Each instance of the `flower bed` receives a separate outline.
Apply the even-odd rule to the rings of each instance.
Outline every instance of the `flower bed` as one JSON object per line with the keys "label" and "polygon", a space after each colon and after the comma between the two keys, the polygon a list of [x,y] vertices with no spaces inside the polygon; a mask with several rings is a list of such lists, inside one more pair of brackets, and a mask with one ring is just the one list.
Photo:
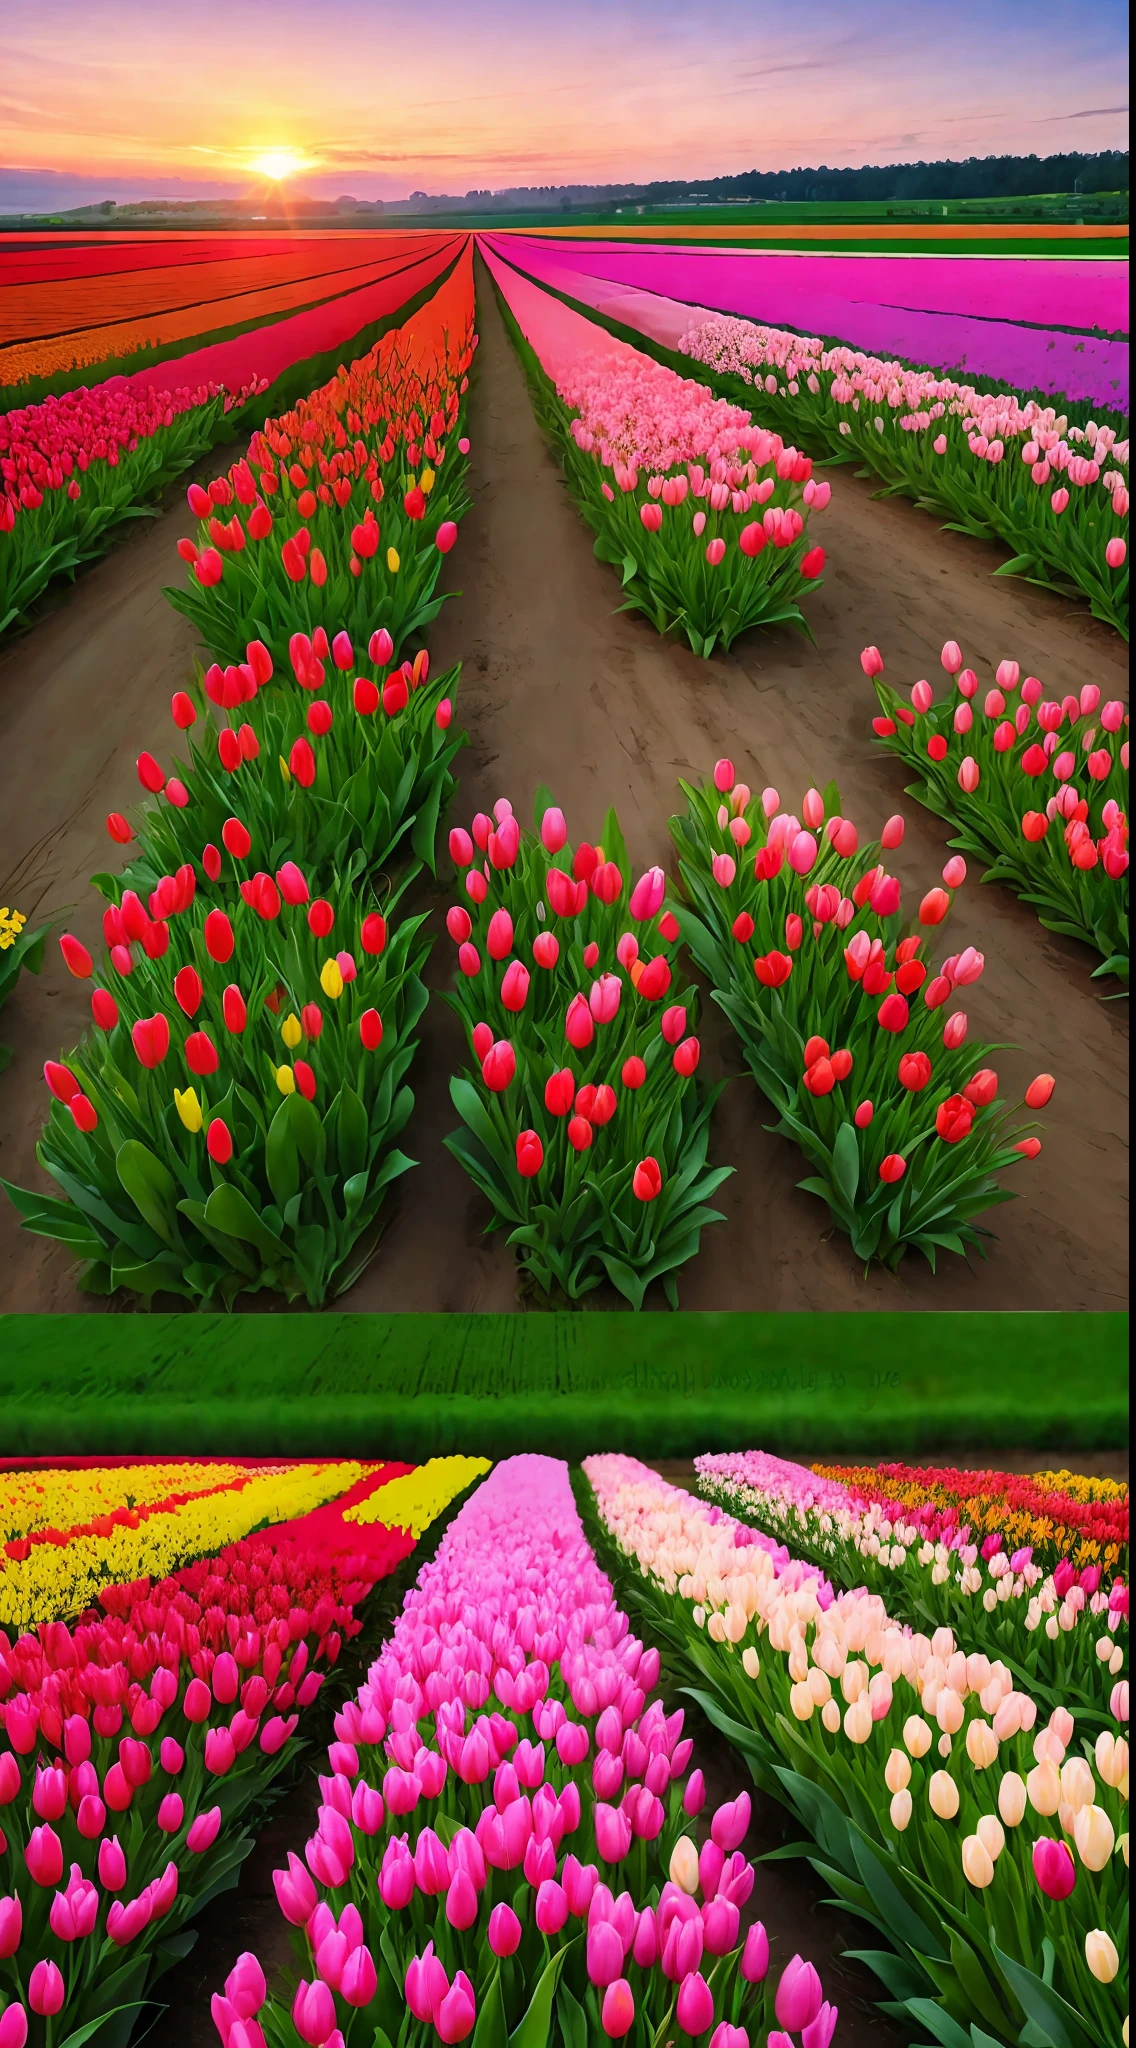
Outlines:
{"label": "flower bed", "polygon": [[824,571],[824,549],[810,545],[805,524],[828,503],[831,487],[813,479],[811,459],[752,421],[747,411],[713,398],[703,385],[684,379],[602,331],[485,251],[541,420],[562,461],[572,496],[596,535],[595,552],[620,570],[628,606],[643,611],[660,632],[681,631],[697,654],[707,656],[755,624],[804,624],[799,601]]}
{"label": "flower bed", "polygon": [[281,1909],[294,1928],[300,1977],[272,1999],[256,1957],[242,1956],[212,2008],[225,2048],[243,2048],[240,2026],[278,2048],[301,2042],[462,2042],[593,2042],[616,2037],[642,2048],[681,2033],[727,2048],[784,2048],[786,2029],[801,2030],[805,2048],[827,2048],[837,2021],[813,1966],[794,1956],[773,1986],[767,1937],[758,1921],[743,1938],[741,1918],[756,1877],[740,1851],[751,1813],[748,1794],[719,1806],[700,1852],[691,1833],[706,1796],[678,1712],[668,1717],[655,1697],[659,1656],[632,1637],[583,1534],[563,1463],[521,1456],[501,1464],[458,1513],[356,1698],[338,1713],[316,1833],[274,1878]]}
{"label": "flower bed", "polygon": [[717,315],[690,328],[679,350],[740,387],[763,385],[770,414],[830,460],[859,460],[888,487],[947,517],[951,529],[1006,542],[1014,554],[995,574],[1016,574],[1086,596],[1093,613],[1128,638],[1127,520],[1129,443],[1114,427],[1094,421],[1075,427],[1059,409],[1006,393],[989,393],[929,370],[875,358],[844,346],[826,349],[818,339]]}
{"label": "flower bed", "polygon": [[56,576],[73,573],[83,561],[104,551],[111,527],[146,511],[165,484],[181,474],[219,439],[226,412],[246,402],[260,387],[255,378],[232,396],[215,383],[159,391],[104,384],[0,415],[0,635],[16,623]]}
{"label": "flower bed", "polygon": [[[969,1654],[998,1654],[1021,1685],[1047,1709],[1067,1705],[1089,1726],[1106,1723],[1111,1684],[1126,1671],[1128,1588],[1113,1566],[1106,1574],[1099,1562],[1078,1564],[1063,1554],[1048,1568],[1034,1558],[1032,1545],[1004,1538],[1005,1504],[997,1498],[998,1475],[969,1475],[975,1523],[922,1497],[917,1481],[902,1488],[910,1506],[890,1495],[866,1500],[861,1490],[762,1452],[708,1454],[695,1460],[702,1492],[740,1517],[783,1539],[793,1552],[817,1562],[843,1587],[865,1586],[885,1599],[890,1613],[918,1628],[950,1627],[959,1646]],[[982,1523],[1002,1507],[1003,1525],[982,1537]]]}
{"label": "flower bed", "polygon": [[385,627],[396,651],[435,618],[443,600],[434,593],[444,553],[452,546],[468,501],[464,485],[468,442],[460,431],[463,400],[475,346],[471,251],[467,248],[452,274],[423,309],[379,341],[369,354],[253,435],[247,454],[206,489],[191,485],[188,505],[199,520],[198,539],[178,543],[188,570],[188,588],[166,592],[222,664],[240,664],[249,641],[263,641],[278,672],[284,668],[293,633],[344,630],[362,647],[376,629]]}
{"label": "flower bed", "polygon": [[[316,1305],[350,1285],[374,1253],[385,1190],[412,1163],[394,1144],[414,1104],[405,1079],[415,1048],[412,1032],[428,1000],[419,974],[428,950],[420,917],[389,925],[379,913],[311,896],[297,865],[285,862],[276,879],[259,874],[225,910],[206,907],[182,869],[166,916],[152,917],[131,891],[107,914],[108,972],[91,996],[93,1030],[67,1063],[48,1062],[44,1074],[54,1102],[37,1155],[69,1199],[47,1197],[3,1183],[30,1230],[61,1241],[88,1264],[83,1284],[93,1291],[173,1292],[195,1301],[231,1304],[239,1293],[269,1287]],[[93,960],[79,942],[65,935],[60,944],[73,974],[93,979]]]}
{"label": "flower bed", "polygon": [[[683,788],[689,809],[672,823],[685,896],[683,935],[739,1037],[755,1079],[778,1113],[777,1132],[795,1140],[815,1173],[800,1185],[824,1200],[858,1256],[896,1265],[908,1246],[921,1250],[934,1268],[938,1252],[981,1249],[986,1232],[975,1219],[1010,1196],[996,1178],[1002,1170],[1040,1152],[1039,1140],[1010,1125],[991,1060],[998,1048],[970,1041],[966,1012],[938,1013],[985,970],[983,956],[970,947],[941,961],[934,972],[924,954],[927,934],[942,923],[967,869],[958,857],[919,904],[919,928],[903,934],[900,885],[878,858],[903,840],[903,818],[889,819],[879,844],[861,848],[855,826],[840,813],[836,786],[806,792],[801,819],[783,810],[773,788],[756,798],[724,759],[707,786]],[[1026,1107],[1044,1107],[1054,1088],[1051,1076],[1038,1076],[1026,1093]]]}
{"label": "flower bed", "polygon": [[1004,1551],[1029,1545],[1051,1570],[1065,1561],[1077,1570],[1099,1565],[1105,1572],[1128,1571],[1129,1491],[1127,1483],[1046,1470],[1030,1475],[994,1471],[972,1472],[951,1468],[884,1463],[874,1467],[813,1467],[815,1474],[847,1489],[859,1501],[902,1512],[934,1540],[949,1539],[963,1523],[986,1543],[995,1539]]}
{"label": "flower bed", "polygon": [[736,1564],[735,1544],[752,1545],[753,1534],[631,1459],[607,1455],[584,1465],[617,1557],[627,1560],[619,1588],[695,1683],[695,1695],[714,1723],[746,1757],[757,1783],[784,1801],[815,1846],[806,1853],[840,1897],[888,1946],[861,1954],[886,1985],[891,2011],[952,2048],[985,2038],[1013,2042],[1029,2034],[1083,2048],[1119,2039],[1127,2009],[1127,1745],[1128,1685],[1119,1680],[1110,1699],[1110,1723],[1091,1746],[1077,1742],[1073,1715],[1059,1706],[1042,1727],[1034,1698],[1016,1688],[1007,1666],[983,1654],[965,1655],[945,1626],[929,1638],[900,1628],[878,1595],[860,1589],[822,1604],[815,1578],[793,1584],[751,1552]]}
{"label": "flower bed", "polygon": [[1120,700],[1101,701],[1101,690],[1091,682],[1059,701],[1045,697],[1042,683],[1008,659],[999,663],[993,685],[979,698],[982,685],[955,642],[946,642],[941,659],[950,693],[938,703],[927,679],[915,683],[908,703],[882,679],[884,663],[877,648],[864,649],[860,663],[873,682],[881,710],[872,725],[877,739],[917,774],[907,792],[955,827],[959,836],[950,843],[988,863],[986,879],[1002,880],[1036,907],[1044,927],[1080,940],[1103,956],[1095,975],[1113,974],[1128,982],[1128,712]]}
{"label": "flower bed", "polygon": [[446,1142],[493,1206],[491,1225],[507,1225],[521,1266],[541,1291],[577,1299],[606,1277],[636,1308],[655,1279],[676,1306],[678,1269],[697,1252],[702,1226],[721,1217],[705,1205],[728,1172],[707,1167],[708,1125],[714,1095],[699,1086],[695,994],[677,970],[678,921],[663,911],[663,870],[653,868],[632,887],[628,857],[614,812],[605,821],[601,845],[569,847],[564,817],[541,791],[535,808],[539,831],[523,833],[507,799],[450,835],[450,853],[464,881],[464,901],[449,909],[446,926],[458,950],[459,985],[450,999],[468,1030],[470,1071],[450,1084],[464,1127]]}
{"label": "flower bed", "polygon": [[[298,1467],[250,1480],[241,1497],[249,1517],[300,1511],[299,1520],[231,1542],[175,1574],[101,1586],[98,1602],[70,1626],[55,1618],[12,1640],[0,1631],[0,2033],[6,2048],[44,2048],[94,2037],[124,2042],[154,1981],[193,1945],[187,1922],[210,1898],[232,1885],[253,1841],[245,1823],[292,1761],[294,1734],[348,1640],[364,1626],[356,1610],[414,1546],[406,1531],[349,1528],[341,1504],[369,1492],[399,1467]],[[187,1541],[215,1543],[232,1529],[225,1496],[215,1494]],[[305,1505],[334,1493],[342,1500],[304,1514]],[[150,1559],[144,1536],[133,1558],[143,1570]],[[126,1562],[120,1548],[104,1560],[112,1570]]]}

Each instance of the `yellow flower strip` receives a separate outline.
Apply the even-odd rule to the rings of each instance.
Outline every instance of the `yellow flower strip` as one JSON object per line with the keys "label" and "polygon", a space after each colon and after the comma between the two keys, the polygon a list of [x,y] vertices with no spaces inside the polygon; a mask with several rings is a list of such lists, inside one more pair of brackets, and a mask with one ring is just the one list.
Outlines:
{"label": "yellow flower strip", "polygon": [[166,1513],[151,1514],[138,1528],[116,1527],[110,1536],[76,1536],[62,1548],[50,1543],[36,1544],[23,1562],[0,1557],[0,1627],[22,1630],[83,1611],[109,1583],[131,1583],[143,1577],[159,1580],[188,1561],[217,1551],[263,1525],[291,1521],[343,1493],[364,1476],[369,1467],[356,1461],[328,1461],[251,1474],[245,1484],[204,1495]]}
{"label": "yellow flower strip", "polygon": [[165,1461],[161,1463],[117,1464],[80,1469],[42,1468],[0,1474],[0,1544],[25,1536],[38,1529],[65,1531],[124,1507],[149,1506],[173,1496],[209,1492],[249,1475],[249,1467],[229,1461]]}
{"label": "yellow flower strip", "polygon": [[405,1528],[417,1540],[452,1500],[476,1478],[488,1473],[492,1462],[486,1458],[454,1455],[431,1459],[411,1473],[391,1480],[345,1511],[343,1520],[358,1523],[380,1522],[390,1529]]}

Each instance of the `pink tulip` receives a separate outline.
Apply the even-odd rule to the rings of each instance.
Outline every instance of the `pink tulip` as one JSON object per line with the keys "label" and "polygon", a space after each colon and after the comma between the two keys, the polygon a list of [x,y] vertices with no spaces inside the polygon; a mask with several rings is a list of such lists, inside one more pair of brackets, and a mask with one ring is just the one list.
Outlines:
{"label": "pink tulip", "polygon": [[1106,564],[1111,571],[1122,567],[1126,559],[1126,544],[1123,538],[1114,537],[1106,544],[1105,557]]}
{"label": "pink tulip", "polygon": [[656,866],[651,869],[637,881],[631,893],[629,906],[631,918],[644,923],[654,918],[660,910],[664,901],[666,884],[663,868]]}
{"label": "pink tulip", "polygon": [[708,1985],[701,1973],[693,1972],[685,1977],[680,1987],[676,2007],[676,2016],[680,2029],[691,2036],[697,2036],[712,2026],[714,2019],[714,2001]]}
{"label": "pink tulip", "polygon": [[510,1906],[503,1902],[496,1906],[490,1916],[488,1927],[488,1941],[493,1954],[502,1958],[514,1954],[519,1946],[522,1936],[521,1923]]}
{"label": "pink tulip", "polygon": [[810,2023],[818,2014],[822,2001],[822,1988],[815,1967],[798,1954],[792,1958],[782,1975],[776,1991],[774,2004],[777,2020],[787,2031],[799,2031]]}
{"label": "pink tulip", "polygon": [[860,660],[862,669],[866,677],[870,679],[883,672],[884,662],[879,650],[874,645],[866,648],[861,653]]}
{"label": "pink tulip", "polygon": [[567,826],[562,811],[554,807],[550,807],[545,810],[541,821],[540,834],[543,845],[548,852],[554,855],[563,847],[567,839]]}
{"label": "pink tulip", "polygon": [[591,1014],[597,1023],[605,1025],[613,1021],[619,1009],[622,986],[620,977],[606,972],[593,984],[589,993],[588,1004]]}
{"label": "pink tulip", "polygon": [[601,2012],[601,2023],[608,2039],[623,2039],[630,2031],[635,2019],[635,2001],[630,1985],[625,1978],[619,1977],[606,1986]]}

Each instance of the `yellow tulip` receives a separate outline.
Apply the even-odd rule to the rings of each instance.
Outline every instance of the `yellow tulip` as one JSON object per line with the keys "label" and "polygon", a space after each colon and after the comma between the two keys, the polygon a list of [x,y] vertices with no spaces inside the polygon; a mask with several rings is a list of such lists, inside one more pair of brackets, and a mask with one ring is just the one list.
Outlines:
{"label": "yellow tulip", "polygon": [[320,976],[320,984],[323,991],[329,999],[336,1000],[342,995],[344,984],[342,974],[336,960],[330,957],[324,962]]}
{"label": "yellow tulip", "polygon": [[286,1047],[293,1049],[300,1044],[303,1034],[299,1020],[294,1014],[290,1014],[281,1024],[281,1037]]}
{"label": "yellow tulip", "polygon": [[492,1468],[489,1459],[456,1455],[432,1458],[412,1472],[385,1483],[344,1512],[344,1520],[362,1524],[378,1522],[389,1528],[405,1528],[417,1539],[460,1492]]}
{"label": "yellow tulip", "polygon": [[293,1094],[296,1086],[294,1072],[290,1066],[284,1065],[275,1070],[276,1084],[280,1093],[285,1096]]}
{"label": "yellow tulip", "polygon": [[425,495],[429,495],[434,486],[436,479],[434,470],[428,466],[422,472],[419,486]]}
{"label": "yellow tulip", "polygon": [[982,1841],[977,1834],[966,1838],[962,1844],[961,1857],[963,1872],[968,1882],[977,1889],[984,1889],[992,1883],[994,1875],[994,1862]]}
{"label": "yellow tulip", "polygon": [[400,567],[400,557],[397,550],[392,546],[387,549],[386,560],[388,571],[392,574],[396,574]]}
{"label": "yellow tulip", "polygon": [[932,1776],[928,1785],[928,1798],[933,1812],[942,1820],[954,1819],[959,1809],[960,1799],[957,1784],[948,1771],[938,1770]]}
{"label": "yellow tulip", "polygon": [[289,784],[292,780],[292,775],[288,764],[283,756],[278,756],[279,764],[282,776],[285,784]]}
{"label": "yellow tulip", "polygon": [[203,1114],[194,1090],[192,1086],[183,1092],[175,1087],[174,1092],[175,1105],[179,1118],[186,1130],[192,1134],[200,1132],[203,1122]]}
{"label": "yellow tulip", "polygon": [[678,1839],[672,1852],[669,1865],[669,1878],[680,1890],[692,1898],[697,1895],[700,1879],[698,1850],[690,1836],[683,1835]]}
{"label": "yellow tulip", "polygon": [[1119,1957],[1116,1945],[1104,1930],[1096,1929],[1088,1932],[1085,1938],[1085,1954],[1089,1969],[1096,1979],[1105,1984],[1112,1983],[1119,1969]]}

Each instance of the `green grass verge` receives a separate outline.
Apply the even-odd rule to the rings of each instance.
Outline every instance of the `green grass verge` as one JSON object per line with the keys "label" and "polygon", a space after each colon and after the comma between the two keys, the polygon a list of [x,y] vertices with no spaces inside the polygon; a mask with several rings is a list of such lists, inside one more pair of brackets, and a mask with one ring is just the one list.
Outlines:
{"label": "green grass verge", "polygon": [[908,1454],[935,1449],[1106,1449],[1127,1442],[1127,1316],[1120,1314],[683,1314],[632,1319],[620,1313],[485,1315],[6,1316],[0,1319],[0,1455],[110,1451],[342,1454],[418,1458],[453,1449],[499,1457],[526,1448],[577,1458],[608,1447],[657,1458],[749,1445],[802,1453]]}

